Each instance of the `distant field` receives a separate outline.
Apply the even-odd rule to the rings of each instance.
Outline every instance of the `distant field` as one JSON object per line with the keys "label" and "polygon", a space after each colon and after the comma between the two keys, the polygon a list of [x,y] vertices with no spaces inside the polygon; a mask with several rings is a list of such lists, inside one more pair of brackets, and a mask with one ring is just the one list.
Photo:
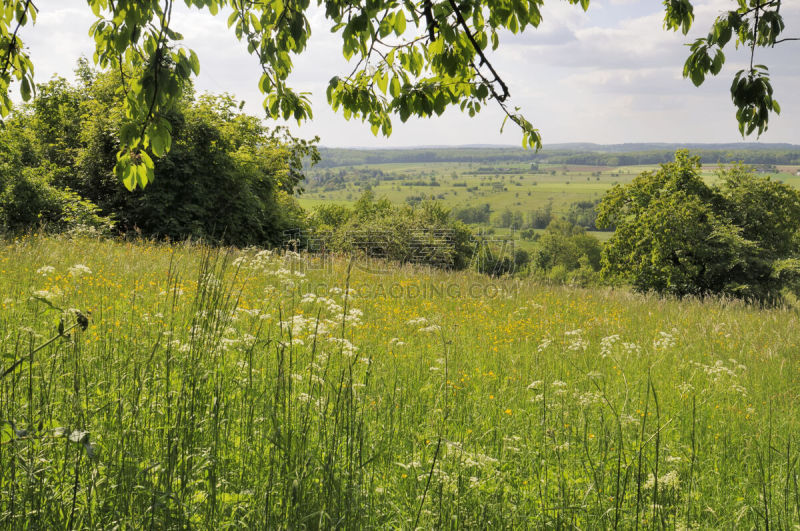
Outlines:
{"label": "distant field", "polygon": [[[406,202],[410,198],[422,196],[436,198],[451,206],[475,206],[488,202],[495,212],[505,208],[525,210],[544,207],[552,201],[554,213],[565,212],[570,204],[579,201],[599,199],[614,184],[628,182],[639,173],[630,168],[618,168],[555,165],[540,165],[537,171],[530,171],[530,164],[511,163],[493,166],[493,171],[477,172],[486,166],[469,163],[400,164],[364,165],[335,170],[345,172],[345,180],[349,184],[343,189],[326,191],[315,185],[309,185],[300,202],[311,207],[318,201],[351,202],[357,200],[366,182],[357,180],[359,172],[382,172],[393,180],[372,179],[367,181],[377,196],[384,196],[396,203]],[[419,181],[429,182],[433,180],[439,185],[409,184]],[[311,179],[326,171],[311,171]]]}
{"label": "distant field", "polygon": [[[362,164],[341,167],[311,169],[305,192],[299,199],[302,206],[311,209],[324,203],[353,204],[367,188],[371,188],[377,197],[385,197],[397,204],[417,201],[424,198],[435,198],[453,209],[488,204],[495,214],[507,209],[525,213],[550,206],[555,217],[566,215],[573,203],[584,201],[598,201],[613,185],[627,183],[644,171],[657,169],[659,165],[624,166],[614,167],[559,164],[535,164],[511,161],[490,163],[466,162],[438,162]],[[772,177],[800,188],[800,166],[778,166]],[[705,165],[701,173],[708,182],[714,182],[718,165]],[[602,240],[609,236],[597,233]]]}

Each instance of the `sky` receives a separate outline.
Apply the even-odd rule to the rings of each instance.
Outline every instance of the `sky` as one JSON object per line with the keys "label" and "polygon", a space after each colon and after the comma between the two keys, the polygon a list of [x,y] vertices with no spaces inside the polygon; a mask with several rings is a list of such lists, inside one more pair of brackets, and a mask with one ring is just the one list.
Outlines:
{"label": "sky", "polygon": [[[512,102],[541,132],[544,143],[587,142],[610,144],[633,142],[707,143],[741,142],[729,90],[734,73],[749,63],[749,50],[726,47],[726,64],[719,76],[708,79],[699,89],[681,75],[688,50],[686,44],[707,33],[717,15],[735,5],[735,0],[695,0],[695,23],[688,36],[663,30],[663,3],[653,0],[592,0],[587,12],[562,0],[547,0],[542,24],[517,35],[503,34],[500,47],[489,57],[510,88]],[[492,103],[472,119],[455,108],[431,119],[410,119],[404,124],[396,116],[391,137],[373,136],[367,125],[357,120],[348,121],[328,107],[325,91],[332,76],[348,74],[352,68],[342,56],[340,37],[332,33],[322,10],[314,9],[309,16],[313,31],[307,51],[295,59],[295,68],[288,82],[295,90],[311,92],[314,119],[299,126],[294,122],[268,122],[289,127],[295,135],[305,138],[320,137],[320,145],[332,147],[392,147],[485,144],[520,145],[521,132],[509,125],[501,135],[502,112]],[[266,116],[261,106],[264,97],[256,87],[262,71],[257,61],[227,27],[225,14],[212,17],[208,12],[186,7],[177,1],[171,27],[184,35],[183,45],[198,52],[202,70],[195,83],[198,92],[229,93],[246,102],[245,111],[257,116]],[[21,35],[34,61],[36,82],[44,82],[57,74],[71,79],[77,59],[82,55],[91,58],[95,48],[88,31],[95,18],[83,0],[38,0],[40,12],[36,25],[25,27]],[[771,118],[769,130],[757,141],[800,143],[800,40],[757,51],[757,62],[768,65],[782,115]],[[788,37],[800,37],[800,0],[791,0],[782,7]]]}

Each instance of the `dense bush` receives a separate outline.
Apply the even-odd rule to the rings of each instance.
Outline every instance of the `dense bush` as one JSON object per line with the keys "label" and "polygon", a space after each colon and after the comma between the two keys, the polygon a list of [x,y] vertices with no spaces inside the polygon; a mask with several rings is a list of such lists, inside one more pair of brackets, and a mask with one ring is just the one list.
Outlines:
{"label": "dense bush", "polygon": [[453,211],[453,216],[457,219],[465,223],[473,224],[486,223],[490,222],[491,209],[489,204],[487,203],[477,206],[469,206],[458,208]]}
{"label": "dense bush", "polygon": [[588,230],[597,230],[596,221],[597,215],[596,208],[600,201],[599,199],[594,201],[579,201],[571,204],[568,211],[566,218],[570,223],[586,228]]}
{"label": "dense bush", "polygon": [[119,75],[96,73],[81,63],[75,85],[59,78],[40,86],[33,104],[19,109],[0,136],[0,159],[2,163],[0,218],[6,230],[15,231],[43,223],[59,229],[77,222],[93,224],[106,221],[95,215],[112,216],[120,233],[134,231],[148,236],[181,239],[189,237],[237,245],[274,245],[281,242],[284,232],[302,225],[305,216],[292,196],[301,189],[303,159],[317,160],[314,144],[293,138],[282,130],[270,130],[258,119],[239,112],[239,103],[229,96],[188,97],[168,113],[173,141],[170,152],[155,162],[155,181],[142,191],[128,192],[112,172],[123,115]]}
{"label": "dense bush", "polygon": [[351,209],[333,205],[323,205],[309,215],[309,224],[316,233],[317,244],[330,250],[353,253],[400,262],[415,263],[448,269],[466,269],[471,263],[474,252],[474,244],[471,231],[460,221],[453,219],[449,211],[436,201],[426,200],[415,206],[394,206],[386,198],[376,199],[372,191],[366,191]]}
{"label": "dense bush", "polygon": [[[45,168],[22,167],[11,176],[7,175],[0,177],[0,230],[14,234],[36,229],[60,232],[84,228],[100,232],[106,232],[112,228],[113,222],[107,217],[99,215],[100,209],[90,201],[83,198],[68,188],[58,188],[52,184],[52,174]],[[8,169],[4,167],[1,171],[5,174]]]}
{"label": "dense bush", "polygon": [[571,283],[585,285],[597,281],[599,277],[598,273],[601,265],[601,244],[594,236],[587,234],[584,228],[562,219],[551,221],[544,233],[538,240],[538,246],[533,254],[532,263],[533,268],[543,273],[552,280],[561,283]]}

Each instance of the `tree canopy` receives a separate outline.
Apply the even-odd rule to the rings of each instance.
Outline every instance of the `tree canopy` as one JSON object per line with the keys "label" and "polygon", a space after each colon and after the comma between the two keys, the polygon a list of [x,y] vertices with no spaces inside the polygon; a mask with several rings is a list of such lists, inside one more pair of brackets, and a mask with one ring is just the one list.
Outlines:
{"label": "tree canopy", "polygon": [[[404,121],[412,116],[438,116],[451,105],[473,115],[492,100],[522,129],[523,145],[540,148],[542,139],[537,129],[510,103],[510,89],[487,56],[488,50],[498,48],[503,31],[517,33],[540,25],[544,0],[318,0],[333,31],[341,36],[343,57],[356,61],[352,71],[331,77],[327,91],[328,103],[347,117],[368,122],[374,134],[390,135],[393,115]],[[124,98],[124,116],[119,133],[121,144],[116,156],[116,173],[129,189],[146,186],[154,177],[152,156],[163,157],[172,145],[172,129],[166,117],[171,107],[180,101],[192,76],[199,75],[200,61],[195,52],[179,45],[184,37],[170,28],[174,0],[87,0],[97,20],[89,30],[95,42],[94,64],[118,73]],[[247,43],[248,51],[257,57],[263,72],[258,86],[265,96],[263,104],[268,116],[303,121],[313,116],[308,95],[294,91],[288,84],[294,56],[306,50],[311,33],[308,17],[311,0],[182,0],[217,17],[223,11],[236,38]],[[752,48],[750,65],[736,74],[731,91],[742,135],[766,130],[770,113],[780,111],[765,66],[754,63],[756,48],[772,46],[791,39],[783,36],[785,26],[780,13],[781,0],[731,0],[731,9],[715,20],[708,36],[693,43],[683,73],[699,86],[708,74],[717,75],[725,60],[723,48],[731,43]],[[33,62],[23,47],[20,28],[36,21],[37,8],[31,0],[6,0],[0,16],[0,115],[6,116],[13,106],[8,92],[13,81],[18,83],[22,99],[27,101],[34,91]],[[664,0],[666,28],[687,33],[694,20],[692,0]],[[587,10],[590,0],[567,0]]]}
{"label": "tree canopy", "polygon": [[708,186],[699,175],[700,161],[683,150],[676,153],[675,162],[664,164],[657,172],[644,172],[629,184],[616,186],[606,194],[598,208],[597,226],[617,226],[614,234],[603,249],[603,272],[631,282],[635,289],[679,296],[717,294],[767,302],[779,300],[783,288],[798,289],[798,258],[800,251],[800,192],[786,184],[756,175],[748,167],[736,165],[720,171],[717,184]]}

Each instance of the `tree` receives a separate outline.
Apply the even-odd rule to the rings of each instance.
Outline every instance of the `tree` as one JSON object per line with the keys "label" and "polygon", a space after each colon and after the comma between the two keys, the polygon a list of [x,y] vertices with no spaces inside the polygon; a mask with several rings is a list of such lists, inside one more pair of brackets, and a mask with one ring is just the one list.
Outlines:
{"label": "tree", "polygon": [[549,271],[554,268],[560,266],[566,271],[571,271],[584,267],[595,271],[600,270],[601,245],[598,239],[586,233],[584,228],[562,219],[557,219],[550,222],[545,232],[539,239],[538,245],[533,258],[533,262],[536,267],[544,271]]}
{"label": "tree", "polygon": [[597,226],[616,225],[616,231],[603,250],[603,273],[630,281],[635,289],[679,296],[719,294],[764,302],[773,302],[779,299],[784,288],[797,289],[797,258],[800,251],[800,193],[787,185],[754,174],[752,169],[738,165],[719,171],[719,184],[707,186],[699,175],[700,161],[683,150],[676,153],[675,162],[664,164],[657,172],[644,172],[627,185],[617,185],[606,194],[598,208]]}
{"label": "tree", "polygon": [[[438,116],[450,105],[474,115],[491,99],[522,129],[524,146],[541,147],[539,131],[509,103],[510,89],[485,54],[499,46],[501,31],[519,32],[540,25],[542,0],[346,0],[317,0],[334,30],[341,36],[343,56],[356,59],[356,67],[349,74],[332,77],[326,95],[334,110],[341,109],[346,119],[358,118],[369,123],[373,133],[391,134],[393,114],[405,121],[411,116]],[[143,187],[154,177],[152,156],[161,157],[172,147],[172,132],[167,116],[171,107],[181,100],[191,76],[199,74],[200,62],[194,51],[179,47],[182,36],[170,28],[174,0],[88,0],[88,6],[98,19],[89,30],[97,45],[93,60],[98,66],[118,73],[124,94],[125,114],[119,133],[121,142],[116,157],[116,173],[128,188]],[[304,52],[310,37],[309,0],[183,0],[215,17],[223,8],[229,10],[228,25],[258,59],[263,72],[258,86],[265,95],[264,108],[269,116],[301,121],[312,116],[308,96],[292,90],[286,82],[292,70],[292,56]],[[755,49],[789,40],[781,36],[785,26],[780,14],[781,0],[733,0],[733,9],[715,21],[710,34],[693,45],[683,73],[699,85],[707,73],[718,74],[724,61],[722,50],[735,35],[735,42]],[[18,82],[22,98],[27,101],[33,92],[33,66],[19,35],[21,27],[36,20],[37,8],[31,0],[7,0],[0,14],[0,115],[5,116],[12,110],[8,92],[13,78]],[[766,68],[752,63],[749,68],[738,72],[731,90],[742,134],[765,131],[770,113],[781,109],[774,99]],[[694,20],[691,0],[665,0],[665,28],[687,32]],[[590,0],[567,0],[587,10]]]}

